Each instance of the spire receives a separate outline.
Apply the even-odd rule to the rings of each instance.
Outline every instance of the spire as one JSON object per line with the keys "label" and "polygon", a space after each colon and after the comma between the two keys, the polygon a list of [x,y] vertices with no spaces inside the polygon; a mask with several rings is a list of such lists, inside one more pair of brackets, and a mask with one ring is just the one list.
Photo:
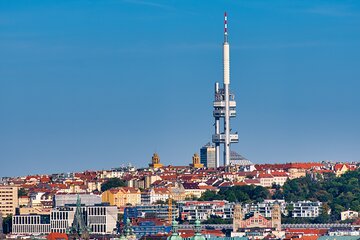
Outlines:
{"label": "spire", "polygon": [[89,239],[89,232],[90,230],[87,225],[85,221],[83,212],[81,206],[81,200],[79,195],[77,195],[76,210],[75,209],[74,219],[72,224],[68,230],[70,236],[74,239],[80,238],[83,239]]}
{"label": "spire", "polygon": [[227,14],[225,11],[224,16],[224,43],[227,43],[228,41],[228,37],[227,22]]}

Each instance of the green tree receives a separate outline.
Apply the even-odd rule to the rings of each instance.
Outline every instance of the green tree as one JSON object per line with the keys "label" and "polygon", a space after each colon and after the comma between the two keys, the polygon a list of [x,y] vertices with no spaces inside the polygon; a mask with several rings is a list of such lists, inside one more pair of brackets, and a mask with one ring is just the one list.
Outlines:
{"label": "green tree", "polygon": [[24,188],[19,188],[18,191],[18,197],[27,196],[28,193],[27,192]]}
{"label": "green tree", "polygon": [[108,180],[101,185],[101,191],[103,191],[103,192],[112,188],[121,187],[127,186],[126,185],[125,181],[122,180],[118,178],[112,178]]}
{"label": "green tree", "polygon": [[8,215],[10,216],[5,216],[7,217],[3,218],[3,233],[6,234],[11,233],[12,231],[12,215]]}
{"label": "green tree", "polygon": [[[315,181],[309,177],[306,177],[290,180],[285,183],[283,187],[284,198],[287,202],[292,201],[307,200],[324,202],[323,203],[330,207],[331,211],[330,217],[331,221],[338,221],[340,218],[340,212],[350,208],[356,211],[360,211],[360,168],[355,171],[349,171],[339,177],[335,177],[335,175],[330,173],[324,176],[324,178],[317,181]],[[324,215],[319,218],[315,219],[314,222],[321,221],[327,221],[327,216]]]}

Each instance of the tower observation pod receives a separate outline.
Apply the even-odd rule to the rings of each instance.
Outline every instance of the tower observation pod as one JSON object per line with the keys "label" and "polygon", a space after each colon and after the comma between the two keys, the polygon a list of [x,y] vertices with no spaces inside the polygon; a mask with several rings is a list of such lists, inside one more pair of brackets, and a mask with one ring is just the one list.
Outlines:
{"label": "tower observation pod", "polygon": [[[216,164],[218,168],[220,165],[220,144],[224,144],[224,166],[228,166],[230,163],[230,144],[238,142],[238,133],[231,133],[230,118],[236,117],[236,103],[234,99],[236,97],[230,91],[230,48],[228,40],[227,15],[225,11],[224,20],[224,32],[223,55],[223,85],[220,89],[220,85],[217,81],[215,84],[215,98],[213,104],[214,109],[213,114],[215,121],[215,133],[212,137],[212,140],[215,145],[215,150]],[[221,131],[221,124],[223,127],[223,131]]]}

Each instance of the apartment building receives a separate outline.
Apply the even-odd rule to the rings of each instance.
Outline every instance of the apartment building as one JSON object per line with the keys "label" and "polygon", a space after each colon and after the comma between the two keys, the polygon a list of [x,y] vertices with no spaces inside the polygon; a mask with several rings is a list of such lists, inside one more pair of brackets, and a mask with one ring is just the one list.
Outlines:
{"label": "apartment building", "polygon": [[299,217],[304,217],[313,218],[318,217],[321,212],[322,204],[321,202],[301,201],[297,201],[299,202],[290,203],[288,203],[293,205],[292,217],[293,216],[294,218]]}
{"label": "apartment building", "polygon": [[14,186],[0,186],[0,212],[1,212],[3,217],[5,217],[11,215],[15,215],[15,211],[18,206],[19,206],[18,201],[18,187]]}

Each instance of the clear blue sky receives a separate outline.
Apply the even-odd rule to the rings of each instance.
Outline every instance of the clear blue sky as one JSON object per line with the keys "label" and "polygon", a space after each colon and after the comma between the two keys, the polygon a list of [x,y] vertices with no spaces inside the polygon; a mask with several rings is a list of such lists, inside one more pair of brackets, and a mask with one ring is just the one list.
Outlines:
{"label": "clear blue sky", "polygon": [[188,165],[193,154],[210,139],[213,132],[212,103],[214,82],[222,80],[223,11],[228,11],[231,54],[231,88],[236,93],[238,116],[232,123],[232,128],[239,132],[240,142],[232,148],[256,163],[269,162],[338,160],[347,161],[360,160],[360,93],[360,1],[273,0],[222,1],[160,1],[130,0],[26,1],[0,0],[0,176],[112,168],[130,162],[138,166],[144,166],[149,162],[154,151],[158,152],[163,164]]}

